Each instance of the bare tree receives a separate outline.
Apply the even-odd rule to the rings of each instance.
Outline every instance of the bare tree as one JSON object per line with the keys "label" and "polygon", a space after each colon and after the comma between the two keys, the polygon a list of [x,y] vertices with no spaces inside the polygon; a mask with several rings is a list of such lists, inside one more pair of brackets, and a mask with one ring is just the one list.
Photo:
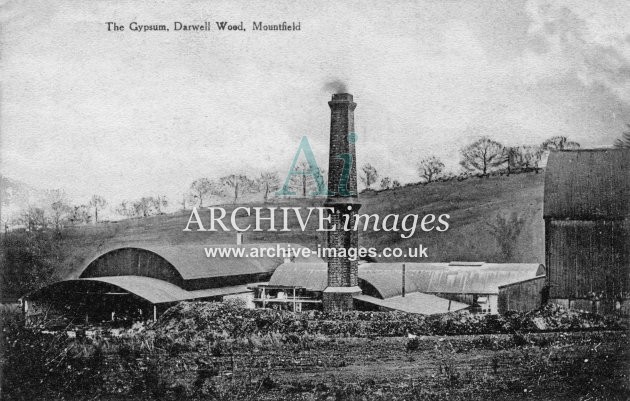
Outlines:
{"label": "bare tree", "polygon": [[[301,173],[292,175],[289,184],[291,188],[299,191],[304,199],[311,193],[317,191],[319,188],[317,182],[310,171],[310,165],[306,162],[301,162],[295,167],[295,171]],[[319,179],[323,181],[326,171],[325,169],[318,169],[315,173],[319,175]]]}
{"label": "bare tree", "polygon": [[132,202],[125,200],[116,208],[118,214],[128,217],[146,217],[162,213],[162,208],[168,206],[167,196],[159,195],[155,197],[151,196],[146,196]]}
{"label": "bare tree", "polygon": [[69,217],[69,221],[73,224],[80,224],[84,223],[86,224],[90,222],[91,218],[90,211],[89,212],[90,206],[83,204],[81,205],[77,205],[73,206]]}
{"label": "bare tree", "polygon": [[580,144],[576,142],[568,140],[568,138],[564,136],[554,136],[544,141],[541,146],[543,150],[559,150],[572,149],[576,149],[580,148]]}
{"label": "bare tree", "polygon": [[95,218],[95,223],[98,223],[98,211],[103,209],[107,204],[107,202],[104,197],[94,194],[96,195],[93,195],[90,201],[90,206],[94,208]]}
{"label": "bare tree", "polygon": [[133,208],[134,206],[136,216],[147,217],[153,214],[154,210],[154,197],[143,197],[133,203]]}
{"label": "bare tree", "polygon": [[461,156],[460,165],[467,170],[481,172],[485,177],[491,170],[500,166],[506,162],[505,149],[503,145],[487,137],[481,137],[481,138],[461,149]]}
{"label": "bare tree", "polygon": [[132,202],[125,200],[124,199],[116,209],[116,212],[121,215],[127,217],[131,217],[135,216],[136,211]]}
{"label": "bare tree", "polygon": [[365,185],[367,189],[370,189],[371,185],[375,183],[379,175],[375,167],[368,163],[367,163],[362,166],[361,170],[360,179]]}
{"label": "bare tree", "polygon": [[157,214],[162,214],[162,208],[168,207],[168,201],[166,196],[164,195],[159,195],[151,198],[152,206]]}
{"label": "bare tree", "polygon": [[383,177],[381,180],[380,185],[382,189],[389,189],[391,184],[391,179],[388,177]]}
{"label": "bare tree", "polygon": [[70,206],[64,191],[59,189],[49,191],[48,196],[50,205],[51,215],[51,221],[57,231],[60,232],[63,227],[63,223],[67,221],[72,210],[71,206]]}
{"label": "bare tree", "polygon": [[251,180],[245,175],[231,174],[220,179],[221,184],[233,191],[233,203],[237,202],[239,197],[247,193],[252,192],[255,188],[255,183]]}
{"label": "bare tree", "polygon": [[508,173],[514,170],[519,170],[526,169],[524,170],[534,169],[538,171],[539,164],[542,158],[543,150],[541,146],[519,146],[517,147],[511,147],[507,150],[508,160]]}
{"label": "bare tree", "polygon": [[443,162],[438,158],[434,156],[431,156],[420,161],[417,166],[418,170],[419,176],[425,180],[425,183],[429,183],[440,177],[444,170],[445,166]]}
{"label": "bare tree", "polygon": [[41,229],[46,229],[48,224],[48,220],[46,216],[45,209],[33,206],[29,206],[22,216],[21,222],[26,226],[28,231],[37,231]]}
{"label": "bare tree", "polygon": [[630,124],[626,124],[628,130],[623,132],[621,137],[617,139],[616,140],[614,144],[615,148],[630,148]]}
{"label": "bare tree", "polygon": [[212,183],[209,179],[205,178],[200,178],[194,181],[193,181],[190,187],[191,194],[194,198],[199,200],[199,206],[203,208],[203,201],[207,194],[211,191],[212,187]]}
{"label": "bare tree", "polygon": [[274,171],[266,171],[268,172],[263,172],[257,180],[257,184],[259,188],[263,193],[265,204],[268,200],[269,192],[276,191],[280,186],[280,179],[278,173]]}

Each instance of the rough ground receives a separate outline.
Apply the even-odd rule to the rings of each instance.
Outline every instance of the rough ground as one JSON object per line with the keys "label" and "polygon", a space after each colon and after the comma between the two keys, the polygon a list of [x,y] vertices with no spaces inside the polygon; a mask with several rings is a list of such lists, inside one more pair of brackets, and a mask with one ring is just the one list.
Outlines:
{"label": "rough ground", "polygon": [[45,368],[31,371],[29,376],[22,375],[20,385],[9,387],[4,382],[3,399],[125,400],[129,399],[158,400],[208,399],[213,400],[462,400],[627,400],[630,396],[630,354],[628,333],[617,331],[486,335],[470,336],[431,336],[415,338],[339,338],[320,336],[297,340],[284,336],[271,336],[230,345],[217,343],[193,350],[167,349],[130,343],[102,342],[99,353],[85,343],[71,352],[80,359],[51,358],[53,363],[44,362]]}
{"label": "rough ground", "polygon": [[47,325],[24,327],[20,314],[3,314],[1,343],[2,387],[4,399],[107,399],[120,400],[124,399],[309,400],[388,400],[392,399],[469,400],[506,399],[627,400],[630,396],[630,334],[624,319],[568,311],[552,305],[530,313],[512,312],[499,316],[458,313],[429,317],[400,313],[368,312],[310,313],[306,314],[243,308],[234,302],[183,302],[167,310],[156,323],[138,323],[127,329],[95,326],[73,326],[72,337],[65,330],[44,330]]}
{"label": "rough ground", "polygon": [[[185,353],[180,356],[180,368],[170,372],[171,390],[194,397],[214,396],[220,399],[228,392],[240,399],[305,399],[354,399],[381,400],[398,399],[475,400],[488,399],[593,400],[628,399],[630,392],[628,377],[630,362],[627,334],[614,333],[575,333],[571,334],[540,334],[526,338],[523,345],[508,346],[506,336],[487,336],[427,337],[419,339],[417,350],[407,350],[408,338],[340,339],[330,341],[320,341],[310,350],[267,350],[221,357]],[[199,389],[201,395],[195,393],[195,383],[199,377],[199,369],[189,369],[205,359],[211,366],[213,360],[218,367]]]}

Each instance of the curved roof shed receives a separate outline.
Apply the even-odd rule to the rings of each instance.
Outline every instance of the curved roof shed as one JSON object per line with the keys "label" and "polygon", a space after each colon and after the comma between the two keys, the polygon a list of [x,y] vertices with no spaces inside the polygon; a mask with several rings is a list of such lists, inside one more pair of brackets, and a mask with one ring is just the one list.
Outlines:
{"label": "curved roof shed", "polygon": [[[545,275],[544,265],[538,264],[528,264],[462,263],[455,262],[451,263],[405,263],[405,270],[406,292],[439,293],[498,294],[500,286]],[[305,288],[314,291],[323,291],[327,285],[327,263],[285,263],[279,266],[271,277],[270,285],[292,286]],[[382,299],[390,298],[402,295],[402,263],[361,263],[358,269],[359,279],[374,289]]]}
{"label": "curved roof shed", "polygon": [[[114,248],[102,253],[88,262],[81,268],[79,278],[88,278],[118,276],[141,276],[159,279],[189,289],[199,289],[218,286],[239,284],[239,281],[251,282],[247,277],[255,277],[254,281],[268,279],[276,268],[284,261],[283,257],[266,255],[276,255],[278,248],[304,248],[298,244],[270,243],[269,244],[223,245],[148,245]],[[297,257],[294,261],[303,262],[322,259],[310,259]],[[263,253],[264,256],[249,257],[253,252]],[[217,251],[215,256],[207,256],[207,252]]]}
{"label": "curved roof shed", "polygon": [[[289,248],[304,248],[300,245],[283,243],[267,243],[269,244],[223,245],[142,245],[111,248],[88,260],[79,270],[79,277],[56,282],[27,295],[29,299],[48,299],[90,296],[114,296],[129,295],[153,304],[170,303],[185,300],[206,299],[247,292],[247,284],[263,280],[268,280],[277,267],[286,260],[277,250]],[[299,263],[322,259],[297,257],[293,260]],[[216,251],[216,256],[207,256],[206,250]]]}

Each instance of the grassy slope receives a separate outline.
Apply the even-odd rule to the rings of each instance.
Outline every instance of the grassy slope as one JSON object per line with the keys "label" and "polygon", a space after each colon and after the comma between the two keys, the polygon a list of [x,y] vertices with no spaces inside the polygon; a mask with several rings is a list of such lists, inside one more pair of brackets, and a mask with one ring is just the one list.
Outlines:
{"label": "grassy slope", "polygon": [[[361,194],[362,213],[377,213],[382,217],[393,212],[403,216],[410,213],[423,215],[429,213],[438,214],[449,213],[451,226],[447,232],[424,233],[418,230],[412,238],[402,240],[400,233],[370,232],[360,233],[360,245],[379,248],[397,246],[404,247],[422,245],[428,248],[429,261],[475,260],[496,261],[502,260],[495,240],[490,234],[486,223],[493,222],[498,213],[504,214],[516,211],[526,222],[518,241],[512,261],[527,262],[544,262],[544,227],[542,216],[543,174],[530,173],[509,176],[498,176],[485,179],[473,178],[463,181],[440,182],[427,185],[410,185],[399,189],[376,192],[368,191]],[[234,243],[235,232],[183,232],[190,213],[179,213],[68,229],[64,234],[64,243],[68,255],[64,264],[67,268],[61,275],[73,274],[86,260],[105,248],[143,243],[204,244]],[[294,217],[289,224],[293,231],[281,233],[261,232],[247,232],[246,242],[272,242],[277,241],[297,243],[313,247],[325,237],[311,230],[302,233]],[[294,199],[279,206],[309,206],[322,204],[318,201]],[[241,227],[247,224],[244,218],[238,220]],[[313,217],[310,227],[317,227]],[[276,225],[281,227],[279,215]],[[207,214],[201,218],[207,221]]]}

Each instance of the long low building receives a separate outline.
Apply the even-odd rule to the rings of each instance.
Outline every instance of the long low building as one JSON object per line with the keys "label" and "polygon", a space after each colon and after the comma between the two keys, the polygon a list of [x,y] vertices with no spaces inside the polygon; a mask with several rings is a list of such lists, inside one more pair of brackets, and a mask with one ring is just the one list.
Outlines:
{"label": "long low building", "polygon": [[[252,258],[235,256],[207,257],[205,248],[221,248],[226,252],[233,248],[240,248],[247,253],[253,248],[302,247],[295,244],[269,244],[212,245],[150,245],[113,248],[101,253],[84,264],[74,277],[49,285],[25,296],[23,305],[28,316],[56,310],[67,316],[99,321],[121,318],[142,319],[155,318],[170,306],[180,301],[201,300],[221,300],[232,297],[242,298],[251,306],[302,311],[322,308],[322,294],[328,285],[327,264],[319,258],[299,258],[292,260],[279,257],[262,257]],[[362,263],[358,267],[359,283],[362,293],[354,295],[355,308],[365,310],[394,310],[424,314],[446,313],[466,309],[479,313],[497,313],[501,288],[532,279],[544,282],[545,270],[541,264],[503,264],[458,262],[446,263]],[[540,294],[527,293],[527,302],[519,302],[517,293],[511,290],[509,302],[501,304],[533,308],[540,305]]]}
{"label": "long low building", "polygon": [[[240,296],[246,300],[251,299],[251,290],[247,289],[248,284],[270,279],[277,267],[288,260],[281,257],[261,257],[253,258],[233,256],[207,257],[205,248],[242,248],[247,253],[251,248],[301,248],[300,244],[263,244],[228,245],[147,245],[113,248],[99,254],[80,267],[75,277],[57,282],[30,293],[23,297],[24,312],[29,316],[50,311],[58,311],[67,316],[79,317],[87,319],[106,320],[122,316],[141,319],[154,318],[176,302],[190,300],[220,300],[232,296]],[[296,258],[294,262],[321,261],[321,259]]]}
{"label": "long low building", "polygon": [[[545,267],[540,264],[505,264],[466,262],[452,262],[450,263],[360,263],[358,268],[359,282],[362,294],[354,297],[357,308],[365,309],[371,306],[378,309],[397,310],[426,314],[445,313],[468,308],[477,313],[496,314],[498,310],[500,287],[532,279],[545,281]],[[327,264],[323,262],[315,263],[299,263],[294,262],[281,264],[268,282],[255,284],[250,286],[255,292],[254,303],[259,307],[272,307],[296,310],[313,309],[321,308],[321,295],[327,286]],[[542,293],[538,293],[528,304],[538,308],[542,299]]]}

